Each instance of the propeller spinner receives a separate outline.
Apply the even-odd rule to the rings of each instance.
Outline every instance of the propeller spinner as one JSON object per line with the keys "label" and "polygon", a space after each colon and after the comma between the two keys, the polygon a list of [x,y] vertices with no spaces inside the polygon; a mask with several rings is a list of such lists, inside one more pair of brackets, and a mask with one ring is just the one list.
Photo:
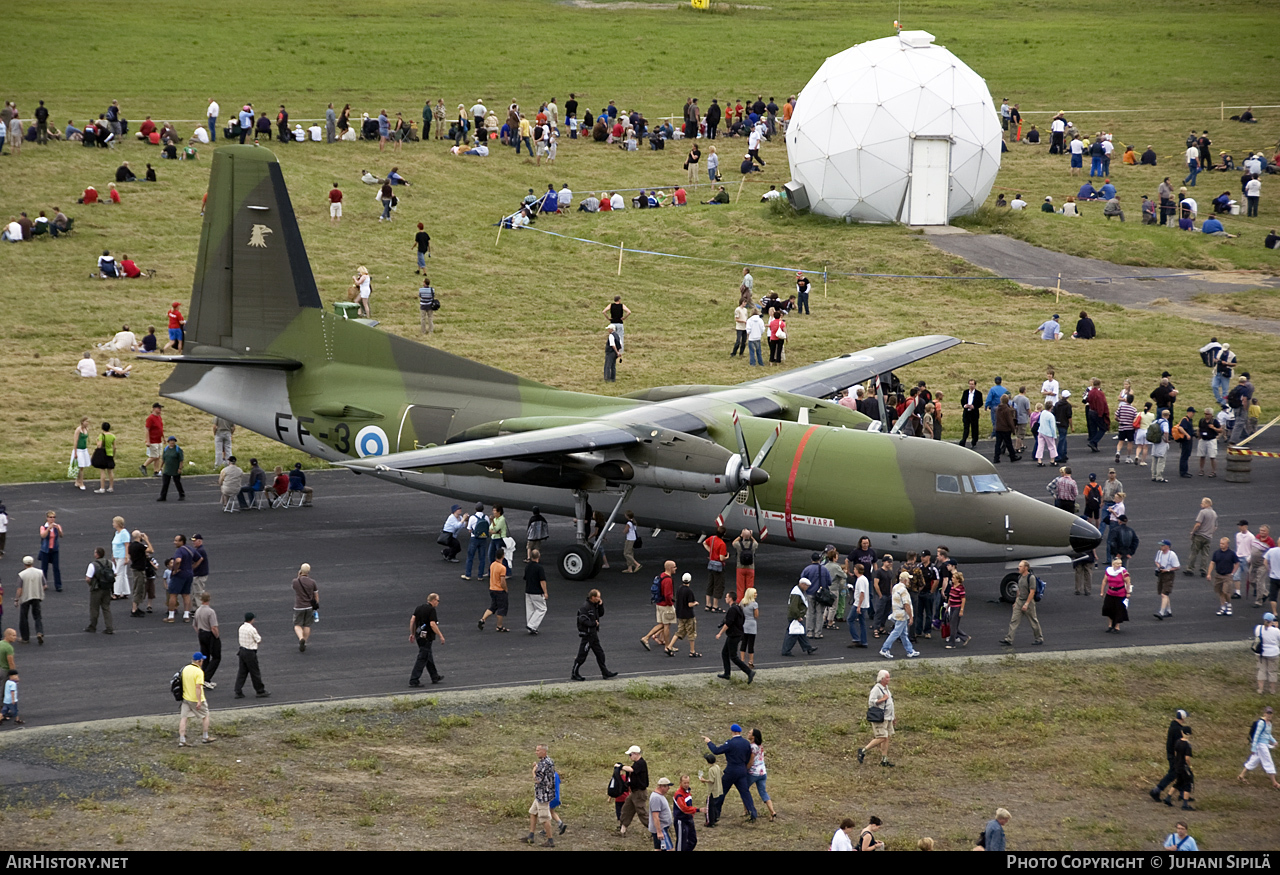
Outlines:
{"label": "propeller spinner", "polygon": [[755,494],[755,486],[765,484],[769,479],[769,473],[761,467],[765,459],[780,436],[781,424],[776,427],[773,434],[766,440],[754,458],[751,457],[737,411],[735,409],[732,419],[739,449],[738,489],[715,520],[718,526],[723,526],[725,517],[743,487],[748,488],[750,492],[750,498],[755,508],[758,533],[757,538],[762,541],[767,535],[767,528],[762,525],[762,513],[759,502]]}

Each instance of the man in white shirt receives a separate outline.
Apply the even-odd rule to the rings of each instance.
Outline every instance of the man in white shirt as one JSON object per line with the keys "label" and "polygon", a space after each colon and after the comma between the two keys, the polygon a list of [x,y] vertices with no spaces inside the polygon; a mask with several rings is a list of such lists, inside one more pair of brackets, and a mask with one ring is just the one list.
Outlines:
{"label": "man in white shirt", "polygon": [[754,312],[746,321],[746,335],[749,358],[749,365],[764,365],[761,349],[761,340],[765,331],[765,323],[758,312]]}
{"label": "man in white shirt", "polygon": [[573,193],[566,184],[562,184],[562,189],[557,194],[557,201],[560,212],[564,213],[569,211],[571,204]]}
{"label": "man in white shirt", "polygon": [[611,196],[610,201],[612,210],[623,210],[626,206],[625,201],[621,195],[615,192]]}
{"label": "man in white shirt", "polygon": [[1042,382],[1041,392],[1046,411],[1050,410],[1058,401],[1060,387],[1058,382],[1055,378],[1055,373],[1053,368],[1048,368],[1046,374],[1046,379]]}
{"label": "man in white shirt", "polygon": [[1256,540],[1256,536],[1249,530],[1249,523],[1242,519],[1238,524],[1238,531],[1235,537],[1236,554],[1239,561],[1234,577],[1236,583],[1236,587],[1233,598],[1238,600],[1242,597],[1240,587],[1241,580],[1245,581],[1247,594],[1248,573]]}
{"label": "man in white shirt", "polygon": [[216,141],[217,121],[220,110],[219,104],[211,98],[207,111],[208,130],[211,139]]}
{"label": "man in white shirt", "polygon": [[1051,154],[1060,154],[1063,149],[1063,139],[1066,128],[1066,123],[1064,118],[1060,114],[1051,121]]}
{"label": "man in white shirt", "polygon": [[1246,172],[1253,176],[1260,176],[1263,168],[1262,161],[1259,156],[1256,154],[1245,160],[1243,165]]}
{"label": "man in white shirt", "polygon": [[1258,213],[1258,208],[1261,190],[1261,182],[1256,173],[1245,185],[1244,191],[1247,201],[1247,216],[1252,217],[1257,217]]}
{"label": "man in white shirt", "polygon": [[1022,197],[1019,193],[1010,203],[1010,210],[1025,210],[1027,203]]}
{"label": "man in white shirt", "polygon": [[122,330],[115,335],[110,343],[110,347],[120,352],[132,352],[138,350],[138,340],[134,332],[130,330],[128,324],[122,326]]}
{"label": "man in white shirt", "polygon": [[211,139],[211,133],[201,126],[197,126],[193,132],[193,136],[189,139],[189,145],[196,144],[200,144],[205,145],[210,143]]}
{"label": "man in white shirt", "polygon": [[1084,151],[1083,144],[1078,136],[1070,141],[1069,148],[1071,159],[1071,166],[1070,171],[1072,176],[1079,175],[1082,168],[1083,152]]}
{"label": "man in white shirt", "polygon": [[1267,550],[1262,558],[1268,573],[1269,589],[1266,600],[1270,601],[1272,614],[1276,612],[1277,602],[1280,597],[1280,545]]}
{"label": "man in white shirt", "polygon": [[95,361],[94,361],[90,352],[85,352],[76,367],[79,376],[84,377],[95,377],[98,375]]}
{"label": "man in white shirt", "polygon": [[1195,188],[1196,182],[1196,178],[1201,168],[1199,166],[1199,150],[1198,146],[1193,144],[1186,149],[1185,157],[1189,172],[1187,177],[1184,178],[1183,185],[1189,185]]}
{"label": "man in white shirt", "polygon": [[1175,573],[1180,567],[1180,563],[1176,553],[1172,551],[1170,540],[1161,540],[1159,549],[1155,555],[1154,564],[1157,575],[1157,588],[1161,598],[1161,607],[1155,614],[1156,618],[1162,620],[1167,617],[1172,617],[1170,598],[1175,578]]}
{"label": "man in white shirt", "polygon": [[3,231],[0,235],[0,239],[11,242],[22,242],[22,230],[21,226],[15,218],[12,222],[5,226]]}
{"label": "man in white shirt", "polygon": [[238,652],[239,666],[234,688],[234,698],[244,698],[243,688],[246,678],[250,679],[255,689],[258,698],[265,698],[270,696],[262,680],[258,659],[258,651],[262,638],[254,624],[255,613],[249,612],[244,615],[246,619],[238,631],[239,648]]}

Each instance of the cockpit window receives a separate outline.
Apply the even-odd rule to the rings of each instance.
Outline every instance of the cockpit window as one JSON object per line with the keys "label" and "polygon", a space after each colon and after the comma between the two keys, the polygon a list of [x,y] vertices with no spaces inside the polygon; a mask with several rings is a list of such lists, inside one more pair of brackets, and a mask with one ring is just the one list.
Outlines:
{"label": "cockpit window", "polygon": [[938,474],[936,477],[936,491],[940,493],[951,493],[958,494],[961,492],[959,478],[953,475]]}
{"label": "cockpit window", "polygon": [[973,475],[973,480],[975,491],[979,493],[1000,493],[1008,490],[998,475],[992,474],[985,474],[983,475]]}

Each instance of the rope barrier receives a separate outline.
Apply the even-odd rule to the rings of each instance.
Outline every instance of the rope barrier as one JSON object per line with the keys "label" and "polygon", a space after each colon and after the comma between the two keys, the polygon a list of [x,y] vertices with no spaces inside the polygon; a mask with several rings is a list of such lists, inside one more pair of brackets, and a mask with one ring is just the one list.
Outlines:
{"label": "rope barrier", "polygon": [[[800,272],[825,276],[840,276],[856,278],[871,278],[988,281],[999,280],[1056,282],[1060,276],[1025,276],[923,275],[829,270],[829,268],[815,269],[793,266],[781,266],[710,258],[623,247],[610,243],[568,235],[528,225],[517,229],[533,231],[553,237],[635,254],[642,254],[662,257],[793,273]],[[1192,272],[1152,275],[1132,275],[1067,278],[1073,281],[1084,282],[1106,282],[1129,279],[1156,280],[1201,276],[1204,272]]]}

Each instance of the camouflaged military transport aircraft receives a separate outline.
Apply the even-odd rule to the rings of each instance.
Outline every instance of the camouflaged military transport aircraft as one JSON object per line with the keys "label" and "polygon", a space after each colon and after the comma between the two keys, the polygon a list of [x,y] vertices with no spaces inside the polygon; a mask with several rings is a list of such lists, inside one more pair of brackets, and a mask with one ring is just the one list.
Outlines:
{"label": "camouflaged military transport aircraft", "polygon": [[[1012,562],[1023,558],[1050,559],[1098,545],[1099,532],[1073,515],[1008,489],[988,459],[956,445],[876,432],[869,419],[821,397],[961,343],[946,335],[906,339],[733,386],[667,386],[620,398],[558,390],[326,312],[310,268],[280,168],[270,150],[239,145],[219,148],[214,157],[183,356],[149,358],[177,363],[160,394],[230,420],[294,448],[356,471],[437,494],[588,519],[588,500],[613,520],[629,508],[645,526],[707,534],[720,522],[731,532],[746,527],[770,531],[771,541],[811,550],[832,542],[849,547],[865,534],[882,551],[922,550],[946,543],[958,562]],[[560,573],[571,580],[593,577],[600,568],[600,545],[589,543],[580,521],[577,542],[558,557]]]}

